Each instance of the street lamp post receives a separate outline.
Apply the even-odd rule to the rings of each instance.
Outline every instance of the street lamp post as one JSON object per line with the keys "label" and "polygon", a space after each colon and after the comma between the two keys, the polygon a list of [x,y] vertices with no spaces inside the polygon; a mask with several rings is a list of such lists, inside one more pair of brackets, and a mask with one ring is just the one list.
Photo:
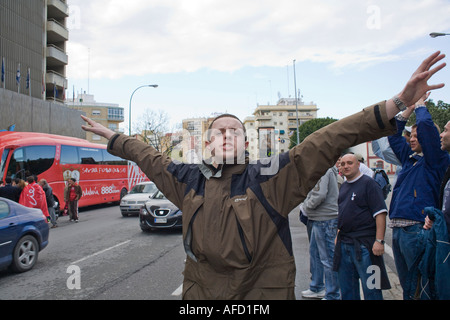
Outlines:
{"label": "street lamp post", "polygon": [[430,37],[435,38],[441,36],[443,36],[450,35],[450,33],[444,33],[432,32],[434,33],[430,33]]}
{"label": "street lamp post", "polygon": [[134,90],[130,98],[129,107],[129,136],[131,136],[131,105],[133,96],[136,91],[141,88],[146,87],[151,87],[156,88],[159,86],[155,84],[153,85],[144,85],[140,86]]}
{"label": "street lamp post", "polygon": [[297,145],[300,143],[299,138],[299,124],[298,107],[298,102],[297,91],[296,76],[295,65],[296,61],[294,58],[293,62],[294,76],[295,96],[296,114],[296,125],[297,129],[296,132],[297,141]]}

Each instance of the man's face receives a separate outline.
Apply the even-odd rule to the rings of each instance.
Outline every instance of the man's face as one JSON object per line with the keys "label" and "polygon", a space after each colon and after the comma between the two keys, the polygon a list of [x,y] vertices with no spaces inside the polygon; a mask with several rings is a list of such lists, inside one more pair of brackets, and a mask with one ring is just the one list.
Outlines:
{"label": "man's face", "polygon": [[450,151],[450,120],[444,127],[444,129],[442,133],[440,134],[441,142],[441,149],[445,151]]}
{"label": "man's face", "polygon": [[417,137],[417,128],[412,128],[411,132],[410,145],[412,151],[415,152],[419,153],[422,152],[422,149]]}
{"label": "man's face", "polygon": [[356,157],[352,154],[348,154],[343,156],[341,160],[340,169],[342,173],[347,179],[348,180],[352,180],[359,176],[360,172],[359,168],[360,164]]}
{"label": "man's face", "polygon": [[243,163],[244,159],[245,151],[249,143],[245,141],[245,134],[241,122],[235,118],[229,117],[224,117],[215,120],[210,130],[210,141],[205,143],[207,147],[211,152],[215,164],[219,164],[228,163],[228,164]]}

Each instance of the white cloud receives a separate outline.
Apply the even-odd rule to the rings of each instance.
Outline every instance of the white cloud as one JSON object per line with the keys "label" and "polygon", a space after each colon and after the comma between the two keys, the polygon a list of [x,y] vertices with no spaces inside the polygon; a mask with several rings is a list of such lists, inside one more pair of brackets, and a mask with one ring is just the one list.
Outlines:
{"label": "white cloud", "polygon": [[125,2],[120,0],[94,0],[90,1],[72,0],[69,5],[79,9],[79,22],[70,32],[68,47],[70,62],[68,69],[69,78],[87,78],[88,48],[90,49],[90,78],[119,78],[126,75],[141,75],[149,73],[169,73],[185,71],[190,72],[205,68],[231,72],[246,66],[283,66],[292,59],[329,63],[338,69],[347,66],[361,66],[400,58],[394,52],[410,41],[427,35],[430,31],[450,30],[450,2],[443,0],[371,1],[349,0],[344,1],[310,0],[265,0],[261,1],[243,0],[172,0],[168,1],[154,0],[130,0]]}

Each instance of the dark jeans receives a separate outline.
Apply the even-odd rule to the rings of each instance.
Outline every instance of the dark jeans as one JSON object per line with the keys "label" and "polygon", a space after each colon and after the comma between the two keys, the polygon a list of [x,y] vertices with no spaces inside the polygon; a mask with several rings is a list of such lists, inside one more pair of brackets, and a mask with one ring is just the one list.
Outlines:
{"label": "dark jeans", "polygon": [[368,283],[371,282],[371,268],[372,264],[369,252],[365,246],[361,245],[361,252],[362,256],[360,261],[356,256],[354,245],[341,242],[341,259],[338,272],[338,276],[342,300],[360,300],[360,284],[359,279],[361,279],[361,283],[363,290],[365,300],[383,300],[382,291],[381,289],[374,287],[369,288]]}
{"label": "dark jeans", "polygon": [[414,225],[406,227],[394,227],[392,235],[393,235],[392,242],[396,268],[403,291],[403,298],[406,300],[414,299],[418,278],[418,274],[417,265],[415,264],[417,257],[420,252],[418,247],[419,241],[419,234],[423,229],[423,223],[419,223]]}
{"label": "dark jeans", "polygon": [[70,218],[70,219],[77,220],[78,220],[78,201],[76,200],[74,201],[69,201],[68,204],[68,210]]}

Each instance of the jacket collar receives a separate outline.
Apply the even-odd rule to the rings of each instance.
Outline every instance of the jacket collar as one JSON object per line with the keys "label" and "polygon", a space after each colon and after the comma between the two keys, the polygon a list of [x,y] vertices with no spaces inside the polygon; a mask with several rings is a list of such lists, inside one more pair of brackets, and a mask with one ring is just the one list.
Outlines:
{"label": "jacket collar", "polygon": [[201,164],[198,165],[199,169],[206,179],[215,178],[221,178],[224,171],[230,170],[234,174],[238,174],[243,173],[249,162],[249,158],[247,156],[245,159],[245,163],[241,164],[220,164],[217,168],[212,165],[211,159],[203,160]]}
{"label": "jacket collar", "polygon": [[413,158],[417,161],[418,160],[422,157],[423,157],[423,152],[418,153],[416,152],[412,153],[409,157],[409,158]]}

